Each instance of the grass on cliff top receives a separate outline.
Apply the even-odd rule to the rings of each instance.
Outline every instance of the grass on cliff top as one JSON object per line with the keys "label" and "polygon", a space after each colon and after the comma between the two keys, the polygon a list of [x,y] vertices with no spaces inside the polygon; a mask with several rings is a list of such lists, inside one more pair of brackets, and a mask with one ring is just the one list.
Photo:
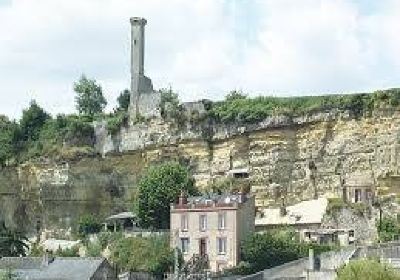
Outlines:
{"label": "grass on cliff top", "polygon": [[397,107],[400,103],[400,88],[396,88],[386,90],[376,91],[372,93],[366,93],[339,95],[311,96],[291,97],[281,97],[261,96],[254,98],[248,98],[240,92],[234,91],[229,94],[224,101],[214,103],[209,113],[215,119],[221,122],[235,122],[248,123],[260,121],[270,116],[282,115],[293,116],[331,110],[348,111],[352,112],[355,116],[359,116],[366,112],[370,112],[375,108],[385,105],[393,107]]}

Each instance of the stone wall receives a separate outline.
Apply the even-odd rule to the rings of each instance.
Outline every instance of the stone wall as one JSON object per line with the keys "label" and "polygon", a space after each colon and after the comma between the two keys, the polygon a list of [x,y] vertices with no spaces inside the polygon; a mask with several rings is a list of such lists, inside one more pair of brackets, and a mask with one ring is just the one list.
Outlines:
{"label": "stone wall", "polygon": [[327,215],[325,215],[321,226],[328,228],[349,229],[353,229],[355,238],[358,244],[366,244],[374,242],[378,239],[377,231],[375,221],[378,214],[373,212],[371,213],[358,213],[352,209],[348,208],[343,208]]}

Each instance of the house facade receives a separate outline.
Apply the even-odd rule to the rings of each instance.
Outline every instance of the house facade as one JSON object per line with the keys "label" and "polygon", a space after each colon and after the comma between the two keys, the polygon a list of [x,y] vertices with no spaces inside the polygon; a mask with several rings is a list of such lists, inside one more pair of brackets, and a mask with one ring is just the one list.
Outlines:
{"label": "house facade", "polygon": [[179,198],[179,202],[171,205],[171,248],[179,248],[183,255],[185,262],[189,262],[192,258],[201,257],[207,260],[210,271],[220,271],[226,268],[236,266],[240,260],[240,245],[248,236],[254,232],[255,203],[253,197],[241,194],[233,195],[214,195],[206,197],[193,197],[188,199],[183,195]]}

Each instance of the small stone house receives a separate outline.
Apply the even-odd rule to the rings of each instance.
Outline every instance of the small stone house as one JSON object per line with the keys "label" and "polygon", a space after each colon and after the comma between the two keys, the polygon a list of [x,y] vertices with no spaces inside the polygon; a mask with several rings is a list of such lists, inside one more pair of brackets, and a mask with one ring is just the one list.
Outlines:
{"label": "small stone house", "polygon": [[237,266],[240,261],[240,245],[248,236],[254,232],[255,203],[254,197],[242,194],[227,194],[225,195],[214,195],[188,198],[183,195],[179,198],[179,202],[171,205],[171,222],[170,226],[171,238],[170,243],[172,248],[179,248],[183,255],[185,262],[189,262],[195,258],[201,257],[207,261],[208,266],[211,271],[220,271],[226,268]]}
{"label": "small stone house", "polygon": [[39,257],[6,257],[0,259],[0,272],[5,271],[11,271],[19,280],[55,280],[53,279],[62,280],[117,280],[117,275],[114,269],[105,258],[90,258],[68,257],[58,257],[52,258],[45,256],[43,258]]}
{"label": "small stone house", "polygon": [[361,202],[370,205],[373,203],[375,196],[375,185],[372,176],[369,174],[363,174],[353,174],[348,178],[344,180],[343,191],[343,199],[348,202],[355,203],[359,203]]}

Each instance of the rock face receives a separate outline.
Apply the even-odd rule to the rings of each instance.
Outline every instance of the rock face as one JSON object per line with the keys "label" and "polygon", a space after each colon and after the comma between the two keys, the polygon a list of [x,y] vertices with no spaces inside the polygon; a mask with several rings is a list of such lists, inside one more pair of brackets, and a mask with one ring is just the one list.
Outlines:
{"label": "rock face", "polygon": [[189,166],[193,173],[198,187],[203,189],[229,178],[246,183],[255,195],[257,205],[266,207],[280,204],[283,196],[287,205],[318,196],[342,196],[342,182],[356,173],[367,172],[373,176],[377,186],[396,192],[399,185],[399,151],[400,111],[389,109],[374,110],[371,116],[355,118],[346,113],[328,112],[291,118],[287,117],[271,117],[259,123],[243,125],[235,124],[218,124],[198,116],[182,125],[156,118],[141,124],[132,125],[114,136],[108,135],[105,124],[96,124],[96,148],[104,157],[85,158],[66,163],[47,162],[26,164],[17,168],[6,168],[0,171],[0,219],[4,219],[10,224],[24,225],[27,229],[34,231],[36,220],[41,220],[44,227],[69,227],[82,213],[93,213],[103,217],[121,210],[129,209],[136,190],[137,181],[144,169],[150,164],[170,159],[179,160]]}
{"label": "rock face", "polygon": [[396,192],[399,170],[399,152],[400,112],[392,109],[380,109],[374,111],[371,116],[355,118],[348,113],[328,112],[291,118],[282,116],[272,117],[255,124],[239,125],[235,124],[225,125],[207,122],[202,122],[195,125],[189,123],[185,128],[178,128],[172,123],[152,120],[146,124],[136,125],[122,129],[120,134],[114,137],[106,136],[110,139],[105,145],[101,145],[99,151],[113,151],[121,153],[140,150],[153,154],[152,160],[160,160],[168,158],[179,158],[185,160],[192,169],[198,186],[204,188],[224,178],[238,170],[247,170],[251,191],[257,195],[257,206],[268,206],[281,201],[280,196],[284,195],[287,202],[291,203],[322,195],[342,196],[342,182],[352,179],[353,174],[371,174],[377,186],[391,186]]}
{"label": "rock face", "polygon": [[375,222],[375,217],[378,216],[378,213],[356,213],[352,209],[344,208],[324,216],[323,226],[327,228],[352,229],[354,230],[354,235],[360,243],[371,243],[378,240],[378,235]]}

